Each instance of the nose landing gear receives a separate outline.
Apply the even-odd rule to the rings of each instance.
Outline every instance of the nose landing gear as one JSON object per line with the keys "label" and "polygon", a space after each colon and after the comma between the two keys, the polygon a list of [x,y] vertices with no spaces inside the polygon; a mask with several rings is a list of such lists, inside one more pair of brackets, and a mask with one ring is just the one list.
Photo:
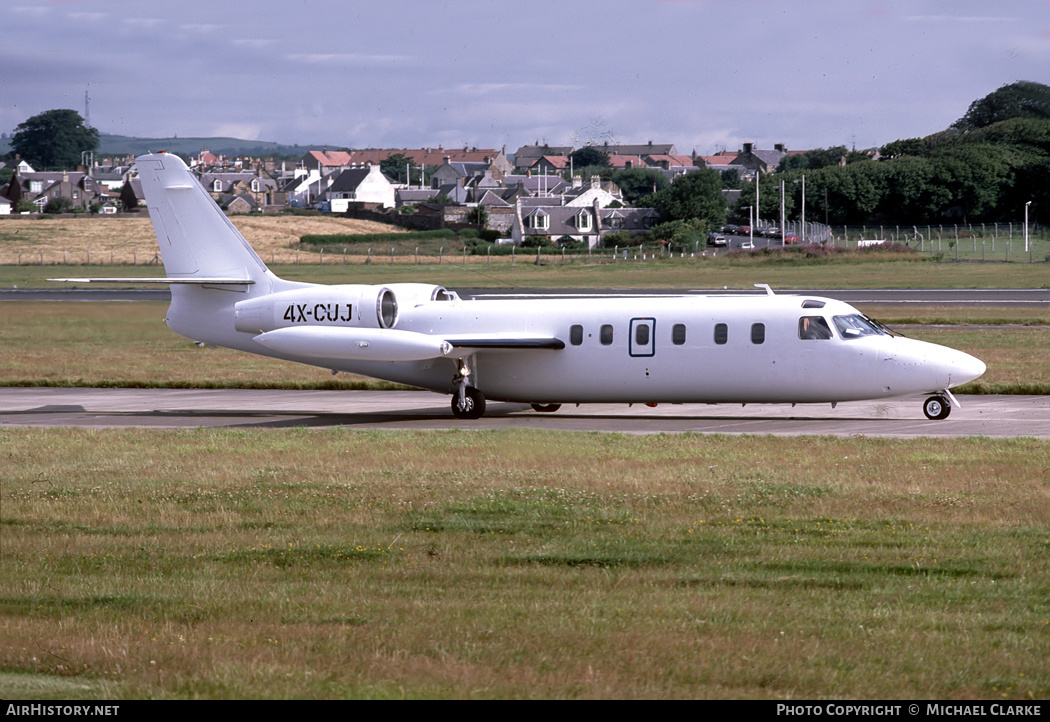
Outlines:
{"label": "nose landing gear", "polygon": [[951,404],[947,397],[936,395],[928,398],[923,404],[923,411],[926,417],[932,420],[943,420],[949,416],[951,409]]}

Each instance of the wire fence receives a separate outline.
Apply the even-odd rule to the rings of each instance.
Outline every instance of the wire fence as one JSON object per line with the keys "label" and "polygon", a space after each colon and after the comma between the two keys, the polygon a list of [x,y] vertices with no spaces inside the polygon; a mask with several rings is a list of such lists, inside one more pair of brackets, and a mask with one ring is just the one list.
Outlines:
{"label": "wire fence", "polygon": [[[851,249],[884,244],[906,245],[913,250],[945,260],[1000,262],[1050,262],[1050,227],[1030,225],[1026,236],[1022,226],[1007,223],[910,226],[827,226],[817,223],[787,222],[782,232],[770,222],[761,221],[754,228],[756,248],[771,247],[818,244]],[[642,262],[663,259],[691,259],[715,257],[728,249],[706,247],[698,241],[689,249],[672,249],[664,245],[652,243],[626,247],[597,248],[580,250],[512,247],[481,252],[465,247],[408,250],[391,248],[348,246],[341,248],[279,248],[260,254],[271,265],[446,264],[537,263],[543,265],[586,263]],[[125,248],[94,251],[90,249],[58,250],[52,247],[16,249],[6,244],[0,250],[0,265],[80,266],[87,265],[162,266],[157,247]]]}

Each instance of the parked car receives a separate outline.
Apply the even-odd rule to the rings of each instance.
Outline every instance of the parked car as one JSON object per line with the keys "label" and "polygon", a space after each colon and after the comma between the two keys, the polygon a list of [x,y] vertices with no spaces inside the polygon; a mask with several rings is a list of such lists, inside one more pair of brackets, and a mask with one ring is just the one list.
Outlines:
{"label": "parked car", "polygon": [[725,236],[720,233],[715,233],[713,232],[708,235],[707,243],[711,246],[727,246],[727,240]]}
{"label": "parked car", "polygon": [[746,239],[741,242],[740,247],[741,250],[753,250],[755,247],[753,241]]}
{"label": "parked car", "polygon": [[783,241],[784,245],[793,245],[798,243],[799,239],[797,234],[789,231],[783,234]]}
{"label": "parked car", "polygon": [[739,235],[743,235],[750,236],[752,231],[751,226],[742,226],[737,229],[736,233]]}

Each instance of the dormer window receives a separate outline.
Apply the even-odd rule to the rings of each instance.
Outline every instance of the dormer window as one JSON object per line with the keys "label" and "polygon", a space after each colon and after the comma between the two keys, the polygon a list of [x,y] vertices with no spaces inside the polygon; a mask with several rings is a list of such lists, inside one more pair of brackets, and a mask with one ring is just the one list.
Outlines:
{"label": "dormer window", "polygon": [[222,190],[222,185],[220,180],[214,180],[212,185],[213,189],[213,192],[221,192]]}
{"label": "dormer window", "polygon": [[532,229],[538,229],[542,230],[549,229],[550,224],[549,215],[541,210],[539,210],[529,216],[529,227]]}
{"label": "dormer window", "polygon": [[258,193],[260,190],[260,181],[257,179],[253,179],[251,182],[251,188],[252,192]]}
{"label": "dormer window", "polygon": [[586,211],[581,211],[576,217],[576,225],[579,230],[583,231],[587,231],[591,230],[592,224],[591,214]]}

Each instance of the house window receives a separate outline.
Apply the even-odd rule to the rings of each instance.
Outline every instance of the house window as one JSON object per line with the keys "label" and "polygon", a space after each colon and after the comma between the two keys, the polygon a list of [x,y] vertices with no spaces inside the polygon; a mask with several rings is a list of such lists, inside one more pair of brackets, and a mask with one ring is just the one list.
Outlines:
{"label": "house window", "polygon": [[214,180],[213,183],[213,192],[221,192],[222,188],[221,181],[219,180]]}
{"label": "house window", "polygon": [[600,343],[607,346],[613,344],[613,326],[608,324],[600,326]]}
{"label": "house window", "polygon": [[585,211],[577,215],[577,228],[582,231],[589,231],[592,226],[591,215]]}
{"label": "house window", "polygon": [[583,341],[583,329],[582,325],[572,325],[570,328],[570,343],[575,346],[581,345]]}
{"label": "house window", "polygon": [[251,180],[251,188],[252,192],[258,193],[260,190],[260,182],[256,179]]}
{"label": "house window", "polygon": [[530,216],[530,220],[529,227],[533,229],[549,229],[549,215],[539,210],[538,212]]}
{"label": "house window", "polygon": [[607,223],[610,228],[615,229],[619,229],[623,228],[624,222],[622,217],[618,216],[612,216],[607,219]]}
{"label": "house window", "polygon": [[686,340],[686,326],[683,324],[675,324],[672,328],[672,343],[675,345],[684,345]]}
{"label": "house window", "polygon": [[728,328],[726,323],[717,323],[714,328],[714,340],[715,344],[722,345],[726,344],[728,339]]}

